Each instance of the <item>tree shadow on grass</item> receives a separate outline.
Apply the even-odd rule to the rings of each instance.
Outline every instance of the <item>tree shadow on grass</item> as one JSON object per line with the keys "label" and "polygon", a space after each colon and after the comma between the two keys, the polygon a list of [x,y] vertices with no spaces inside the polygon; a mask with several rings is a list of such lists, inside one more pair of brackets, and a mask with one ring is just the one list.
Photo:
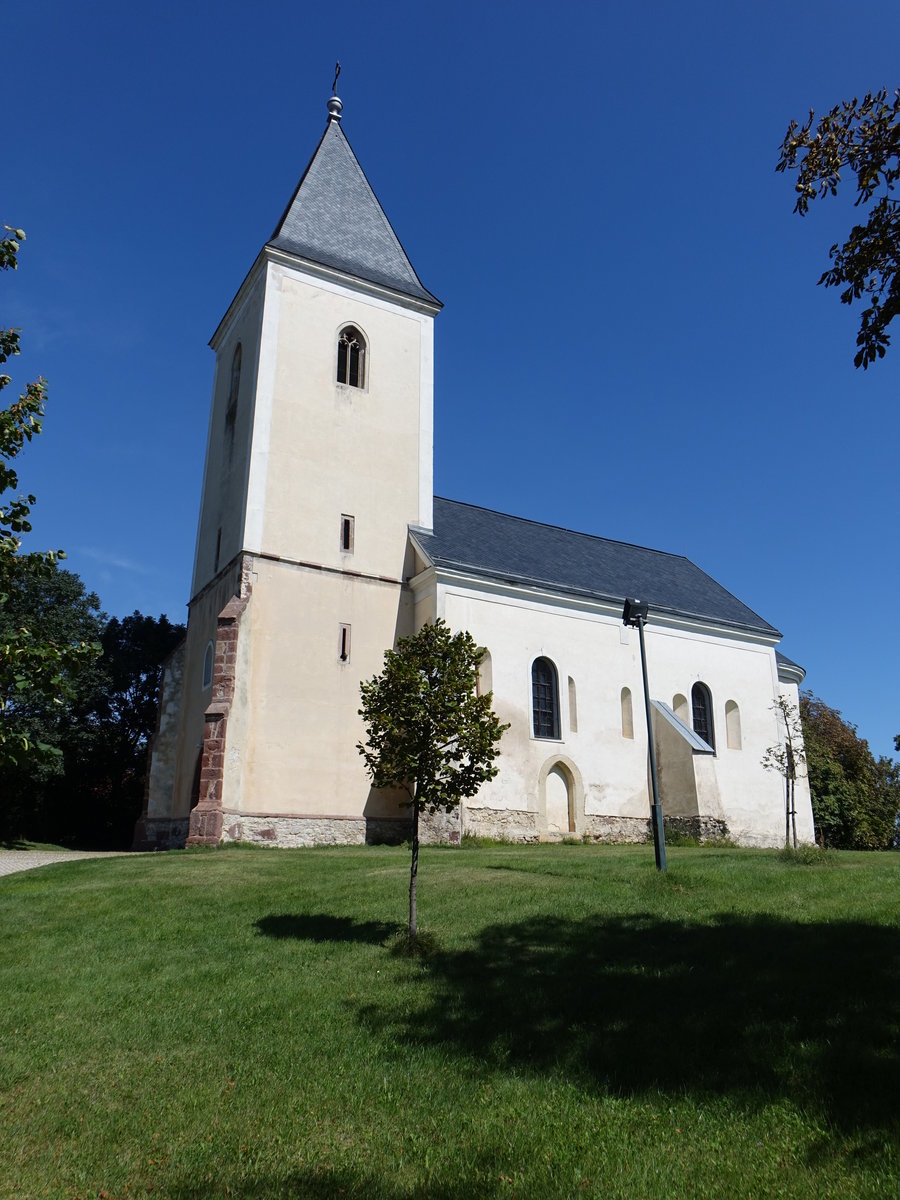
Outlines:
{"label": "tree shadow on grass", "polygon": [[206,1182],[187,1181],[166,1193],[173,1200],[211,1200],[226,1196],[235,1200],[334,1200],[340,1196],[351,1200],[490,1200],[501,1195],[510,1195],[509,1187],[505,1188],[498,1168],[490,1171],[496,1181],[473,1181],[469,1173],[464,1171],[455,1182],[442,1184],[431,1180],[408,1186],[390,1181],[383,1176],[362,1171],[311,1168],[293,1170],[285,1176],[264,1175],[247,1181],[222,1178]]}
{"label": "tree shadow on grass", "polygon": [[703,925],[663,920],[647,915],[576,921],[546,917],[485,928],[471,949],[437,954],[430,963],[428,996],[412,1015],[372,1005],[360,1011],[366,1024],[386,1040],[454,1049],[495,1067],[557,1074],[583,1086],[625,1096],[659,1093],[730,1097],[753,1108],[786,1097],[848,1130],[900,1132],[896,1101],[900,1064],[900,935],[894,929],[857,922],[801,923],[724,914]]}
{"label": "tree shadow on grass", "polygon": [[295,939],[319,943],[332,942],[345,942],[381,944],[396,936],[403,928],[399,924],[379,921],[358,921],[351,917],[344,917],[327,914],[273,914],[259,919],[255,924],[256,931],[264,936],[280,939]]}

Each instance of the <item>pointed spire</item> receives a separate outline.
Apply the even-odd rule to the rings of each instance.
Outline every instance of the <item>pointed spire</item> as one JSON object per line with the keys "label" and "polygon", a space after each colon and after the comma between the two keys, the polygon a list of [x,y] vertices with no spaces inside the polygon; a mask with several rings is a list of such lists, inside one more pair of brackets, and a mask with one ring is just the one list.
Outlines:
{"label": "pointed spire", "polygon": [[[342,101],[334,93],[328,100],[328,124],[317,148],[270,240],[270,245],[311,261],[340,271],[361,280],[373,282],[428,303],[440,306],[440,302],[424,288],[378,201],[341,128]],[[341,67],[336,64],[335,87]]]}

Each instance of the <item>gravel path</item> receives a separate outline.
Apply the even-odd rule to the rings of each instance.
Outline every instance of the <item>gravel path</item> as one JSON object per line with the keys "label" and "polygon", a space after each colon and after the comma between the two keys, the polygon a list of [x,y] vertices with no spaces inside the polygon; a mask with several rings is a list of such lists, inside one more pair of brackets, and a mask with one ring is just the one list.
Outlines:
{"label": "gravel path", "polygon": [[0,848],[0,876],[6,875],[59,862],[73,861],[83,859],[115,857],[131,853],[127,851],[107,852],[72,851],[66,850],[9,850]]}

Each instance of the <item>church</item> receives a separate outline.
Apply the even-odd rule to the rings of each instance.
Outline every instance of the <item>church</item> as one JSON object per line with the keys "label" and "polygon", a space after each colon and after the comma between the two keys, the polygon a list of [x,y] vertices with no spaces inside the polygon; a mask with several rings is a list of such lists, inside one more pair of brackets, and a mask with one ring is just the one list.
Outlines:
{"label": "church", "polygon": [[[766,749],[785,740],[776,703],[782,696],[796,705],[804,670],[776,650],[781,633],[684,557],[547,525],[433,495],[433,326],[442,304],[423,286],[342,131],[342,101],[331,96],[326,129],[270,240],[264,245],[210,340],[216,361],[186,639],[165,664],[144,809],[134,845],[147,848],[240,841],[282,846],[400,841],[410,820],[397,794],[372,790],[356,745],[361,740],[360,683],[381,671],[385,649],[437,617],[470,633],[486,651],[478,680],[505,724],[497,775],[455,813],[433,821],[422,835],[455,843],[468,833],[512,840],[646,841],[650,836],[649,751],[638,631],[622,623],[623,601],[634,596],[649,605],[646,645],[660,799],[667,826],[704,841],[726,838],[751,847],[784,844],[784,779],[761,765]],[[797,778],[797,837],[813,841],[813,821],[807,780]]]}

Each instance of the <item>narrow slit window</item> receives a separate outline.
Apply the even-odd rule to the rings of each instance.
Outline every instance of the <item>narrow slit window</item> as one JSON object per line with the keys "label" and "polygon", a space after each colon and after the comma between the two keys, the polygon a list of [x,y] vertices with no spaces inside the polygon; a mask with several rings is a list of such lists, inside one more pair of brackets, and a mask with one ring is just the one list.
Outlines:
{"label": "narrow slit window", "polygon": [[710,748],[715,752],[715,737],[713,721],[711,693],[704,683],[698,682],[692,686],[691,696],[693,729],[696,734],[705,741]]}
{"label": "narrow slit window", "polygon": [[214,573],[218,571],[219,567],[221,547],[222,531],[221,526],[217,532],[216,544],[214,562]]}
{"label": "narrow slit window", "polygon": [[240,383],[242,358],[242,346],[239,342],[235,349],[233,357],[228,401],[226,411],[226,429],[232,431],[235,423],[238,403]]}
{"label": "narrow slit window", "polygon": [[204,658],[202,680],[202,689],[206,690],[211,686],[213,679],[214,651],[213,643],[210,641],[207,646]]}
{"label": "narrow slit window", "polygon": [[337,383],[361,389],[365,387],[366,353],[366,345],[365,340],[359,330],[352,326],[348,326],[341,331],[338,342]]}
{"label": "narrow slit window", "polygon": [[349,515],[343,514],[341,518],[340,543],[341,551],[349,553],[353,551],[354,547],[355,521],[354,517]]}
{"label": "narrow slit window", "polygon": [[350,655],[351,627],[348,623],[339,625],[339,660],[345,663],[350,661]]}
{"label": "narrow slit window", "polygon": [[569,716],[569,727],[571,732],[576,733],[578,728],[577,705],[576,687],[574,679],[570,676],[568,680]]}

